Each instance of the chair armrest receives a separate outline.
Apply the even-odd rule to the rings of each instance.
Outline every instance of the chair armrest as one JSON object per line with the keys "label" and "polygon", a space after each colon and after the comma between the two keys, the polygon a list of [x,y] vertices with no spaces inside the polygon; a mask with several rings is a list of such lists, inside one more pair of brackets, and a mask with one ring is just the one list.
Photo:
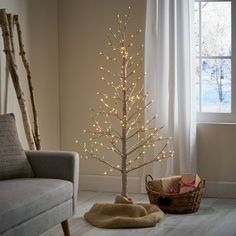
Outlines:
{"label": "chair armrest", "polygon": [[79,175],[79,154],[74,152],[51,151],[25,151],[27,157],[31,165],[36,178],[47,178],[60,179],[69,181],[73,183],[73,188],[74,192],[73,196],[74,202],[74,211],[76,205],[78,189]]}

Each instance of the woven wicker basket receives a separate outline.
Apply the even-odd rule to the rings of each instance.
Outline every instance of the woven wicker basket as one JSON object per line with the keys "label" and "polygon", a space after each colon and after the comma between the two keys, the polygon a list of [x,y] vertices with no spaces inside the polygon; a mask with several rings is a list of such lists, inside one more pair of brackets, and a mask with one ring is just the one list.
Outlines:
{"label": "woven wicker basket", "polygon": [[180,194],[174,194],[162,193],[154,191],[153,190],[153,179],[151,175],[147,175],[145,178],[146,184],[146,188],[150,203],[153,204],[157,205],[166,213],[173,213],[178,214],[191,213],[195,212],[199,209],[202,196],[204,191],[205,185],[205,179],[202,179],[199,185],[195,190],[188,192]]}

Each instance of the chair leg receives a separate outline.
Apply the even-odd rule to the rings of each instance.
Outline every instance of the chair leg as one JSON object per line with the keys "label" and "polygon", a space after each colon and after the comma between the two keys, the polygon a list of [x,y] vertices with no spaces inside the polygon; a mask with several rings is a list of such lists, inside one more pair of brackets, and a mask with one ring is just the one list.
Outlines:
{"label": "chair leg", "polygon": [[64,234],[64,236],[70,236],[70,233],[68,220],[66,220],[61,223],[61,224]]}

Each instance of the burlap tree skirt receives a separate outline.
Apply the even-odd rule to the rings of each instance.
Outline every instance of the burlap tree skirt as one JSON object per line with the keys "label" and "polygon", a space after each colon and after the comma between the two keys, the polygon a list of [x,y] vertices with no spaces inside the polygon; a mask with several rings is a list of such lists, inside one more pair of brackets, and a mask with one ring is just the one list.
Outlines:
{"label": "burlap tree skirt", "polygon": [[97,227],[104,228],[131,228],[148,227],[152,227],[163,218],[164,214],[156,205],[144,203],[140,203],[134,204],[132,199],[128,198],[118,195],[116,198],[114,203],[95,203],[89,211],[85,213],[84,218],[91,224]]}

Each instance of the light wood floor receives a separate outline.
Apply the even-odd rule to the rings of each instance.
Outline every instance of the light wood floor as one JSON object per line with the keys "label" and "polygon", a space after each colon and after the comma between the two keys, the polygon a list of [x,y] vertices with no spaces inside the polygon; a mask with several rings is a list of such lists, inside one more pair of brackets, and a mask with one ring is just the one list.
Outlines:
{"label": "light wood floor", "polygon": [[[72,236],[145,236],[218,236],[236,236],[236,199],[225,199],[207,198],[203,199],[200,209],[197,213],[184,215],[168,215],[166,214],[163,220],[153,228],[135,229],[101,229],[92,226],[83,219],[83,215],[95,202],[102,201],[113,201],[116,194],[112,193],[86,192],[80,192],[78,199],[78,211],[75,217],[69,221]],[[63,236],[61,226],[59,225],[40,236]],[[136,202],[147,202],[148,200],[146,194],[129,194],[134,198]]]}

